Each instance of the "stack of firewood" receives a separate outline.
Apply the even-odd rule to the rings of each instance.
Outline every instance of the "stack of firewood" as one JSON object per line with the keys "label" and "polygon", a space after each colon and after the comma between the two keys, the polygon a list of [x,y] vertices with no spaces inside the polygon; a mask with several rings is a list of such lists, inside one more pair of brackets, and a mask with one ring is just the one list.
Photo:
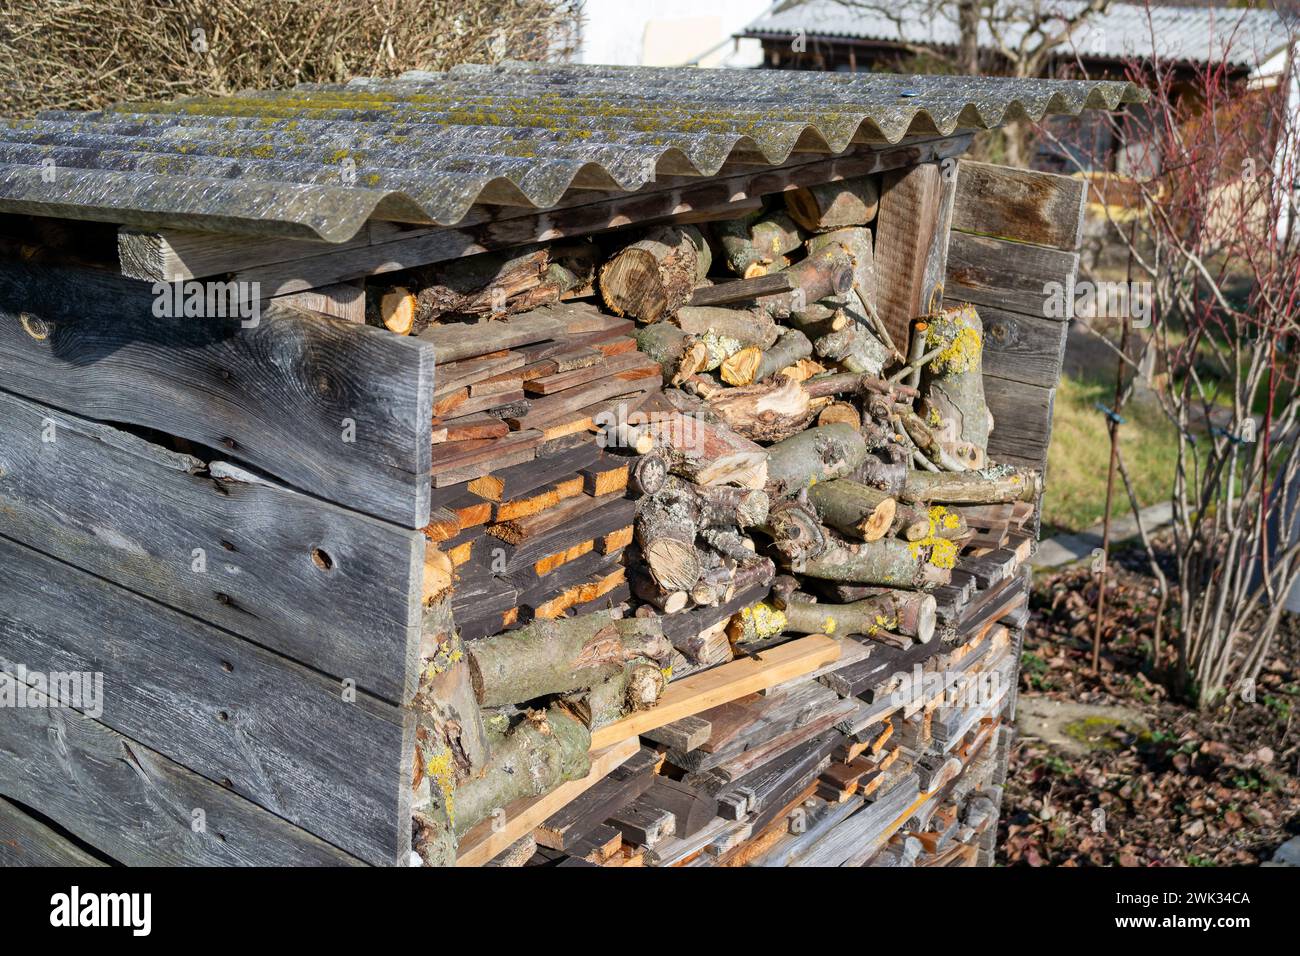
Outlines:
{"label": "stack of firewood", "polygon": [[[1041,488],[1039,474],[986,460],[991,418],[983,399],[980,318],[971,306],[943,309],[892,331],[877,312],[872,232],[878,182],[865,177],[795,192],[735,220],[659,227],[587,243],[478,256],[404,275],[368,292],[367,321],[432,342],[437,353],[435,441],[417,747],[415,846],[428,862],[489,858],[495,816],[578,785],[586,792],[541,819],[497,862],[704,863],[884,862],[904,866],[974,846],[991,783],[969,768],[989,753],[1000,704],[944,713],[943,696],[898,704],[898,674],[912,667],[998,672],[1014,659],[1006,629],[1025,600],[1020,568],[1034,539],[1026,528]],[[672,681],[743,657],[761,663],[767,651],[802,635],[829,635],[843,643],[835,663],[773,686],[762,697],[699,695],[699,714],[643,724],[640,756],[598,748],[601,733],[657,706]],[[831,844],[782,830],[799,806]]]}

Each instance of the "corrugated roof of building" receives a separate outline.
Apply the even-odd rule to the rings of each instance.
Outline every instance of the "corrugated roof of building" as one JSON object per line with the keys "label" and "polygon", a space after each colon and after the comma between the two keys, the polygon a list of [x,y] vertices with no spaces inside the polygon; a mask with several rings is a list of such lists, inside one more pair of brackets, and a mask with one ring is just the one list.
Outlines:
{"label": "corrugated roof of building", "polygon": [[[1093,15],[1061,46],[1062,55],[1121,60],[1150,55],[1153,45],[1163,59],[1193,64],[1223,61],[1248,69],[1255,68],[1288,46],[1292,37],[1288,23],[1275,10],[1159,6],[1148,8],[1144,5],[1116,3],[1103,13]],[[741,36],[764,37],[812,36],[874,40],[955,48],[960,40],[956,4],[942,4],[929,0],[849,0],[805,0],[759,18],[747,26]],[[996,20],[1002,40],[1012,49],[1019,44],[1027,28],[1026,21],[1017,17],[1016,10],[1028,7],[1026,0],[1000,0]],[[1080,0],[1038,0],[1036,8],[1065,17],[1074,17],[1088,5]],[[980,24],[980,47],[995,51],[998,45],[987,20]]]}
{"label": "corrugated roof of building", "polygon": [[33,120],[0,122],[0,211],[115,222],[150,228],[182,228],[347,240],[370,218],[454,225],[479,201],[549,208],[573,185],[634,191],[666,172],[713,176],[734,152],[751,162],[782,164],[793,151],[840,153],[863,134],[896,143],[902,137],[996,127],[1007,119],[1103,108],[1140,100],[1143,93],[1128,83],[820,73],[505,64],[350,83],[149,104],[129,104],[94,112],[48,112]]}

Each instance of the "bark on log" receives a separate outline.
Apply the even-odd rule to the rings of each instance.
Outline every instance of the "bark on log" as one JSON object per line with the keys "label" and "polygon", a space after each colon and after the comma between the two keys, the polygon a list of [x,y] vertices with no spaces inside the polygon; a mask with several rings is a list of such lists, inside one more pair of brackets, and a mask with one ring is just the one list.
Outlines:
{"label": "bark on log", "polygon": [[784,320],[786,324],[801,331],[812,340],[846,328],[852,320],[845,313],[835,298],[810,304],[807,308],[791,312]]}
{"label": "bark on log", "polygon": [[871,542],[883,536],[892,528],[897,508],[897,501],[885,492],[848,478],[841,478],[837,480],[815,484],[808,492],[808,500],[824,523],[845,533]]}
{"label": "bark on log", "polygon": [[873,309],[877,296],[872,230],[862,227],[839,228],[811,238],[806,245],[808,254],[813,255],[828,250],[841,249],[848,255],[853,269],[852,293],[846,290],[842,307],[858,316],[861,322],[868,323],[872,320],[868,315],[862,314],[864,309]]}
{"label": "bark on log", "polygon": [[547,248],[528,247],[506,252],[482,254],[416,270],[418,292],[413,332],[417,334],[445,315],[495,316],[528,311],[546,303],[557,301],[562,290],[555,284],[546,280],[551,255]]}
{"label": "bark on log", "polygon": [[810,305],[834,295],[841,295],[852,289],[855,279],[853,258],[840,243],[830,243],[814,252],[809,252],[803,259],[784,270],[790,279],[792,287],[790,292],[759,298],[757,305],[770,315],[784,317],[794,312],[806,310]]}
{"label": "bark on log", "polygon": [[774,505],[762,530],[771,537],[775,548],[788,562],[797,563],[822,554],[828,549],[829,543],[821,524],[811,509],[792,499],[786,499]]}
{"label": "bark on log", "polygon": [[475,694],[481,706],[491,707],[528,701],[539,697],[588,688],[620,671],[627,661],[641,657],[666,662],[671,650],[657,623],[634,618],[614,620],[608,612],[595,612],[572,618],[555,620],[538,620],[518,630],[475,641],[466,647]]}
{"label": "bark on log", "polygon": [[922,376],[923,398],[920,410],[921,419],[935,428],[940,442],[948,452],[960,457],[962,449],[955,447],[963,442],[977,451],[973,461],[974,467],[983,467],[992,421],[984,395],[982,368],[982,322],[974,307],[968,304],[944,310],[927,317],[926,349],[944,349],[924,367]]}
{"label": "bark on log", "polygon": [[590,729],[560,706],[555,706],[544,712],[531,712],[501,740],[483,774],[465,781],[454,793],[452,821],[456,834],[462,835],[478,823],[517,800],[546,794],[566,781],[581,778],[590,771],[589,753],[591,737]]}
{"label": "bark on log", "polygon": [[850,372],[877,377],[892,357],[888,348],[865,327],[855,321],[839,331],[820,337],[814,345],[818,357],[837,362]]}
{"label": "bark on log", "polygon": [[736,561],[750,561],[756,557],[752,540],[735,530],[723,528],[709,528],[701,531],[699,537],[707,546],[720,555]]}
{"label": "bark on log", "polygon": [[642,497],[656,493],[665,483],[669,475],[668,464],[662,455],[656,453],[641,455],[631,467],[629,475],[629,487],[636,496]]}
{"label": "bark on log", "polygon": [[979,466],[977,458],[982,458],[982,454],[978,456],[968,454],[964,460],[959,457],[963,448],[973,451],[973,447],[966,443],[961,443],[955,447],[953,443],[942,443],[932,429],[913,412],[905,411],[900,414],[899,418],[907,435],[916,445],[918,450],[940,470],[954,472],[963,472]]}
{"label": "bark on log", "polygon": [[688,498],[693,504],[693,518],[697,529],[718,528],[747,528],[761,526],[767,519],[770,507],[770,498],[764,490],[727,487],[706,487],[696,486],[676,478],[670,478],[667,487],[677,494]]}
{"label": "bark on log", "polygon": [[725,255],[728,269],[743,279],[768,274],[773,263],[778,262],[788,253],[798,248],[802,241],[797,226],[787,213],[779,211],[714,224],[713,231]]}
{"label": "bark on log", "polygon": [[[660,364],[664,380],[675,384],[688,350],[696,340],[671,323],[657,323],[642,327],[634,334],[638,350]],[[703,354],[690,363],[694,366],[684,374],[688,375],[693,374],[703,365]]]}
{"label": "bark on log", "polygon": [[900,495],[911,472],[905,460],[887,460],[876,454],[867,456],[852,476],[858,481],[896,497]]}
{"label": "bark on log", "polygon": [[861,466],[867,456],[867,446],[862,434],[846,425],[834,424],[807,430],[773,445],[768,451],[768,491],[775,497],[791,496],[816,483],[846,476]]}
{"label": "bark on log", "polygon": [[669,482],[664,488],[639,504],[636,526],[636,535],[648,568],[657,585],[664,591],[689,591],[697,582],[703,569],[694,543],[698,530],[698,508],[694,495],[681,483]]}
{"label": "bark on log", "polygon": [[868,176],[793,190],[786,194],[786,206],[795,222],[811,232],[823,232],[844,227],[867,225],[875,219],[879,206],[879,185],[875,177]]}
{"label": "bark on log", "polygon": [[882,632],[890,632],[916,638],[920,643],[927,643],[934,636],[936,621],[936,599],[926,592],[891,590],[848,604],[827,604],[793,596],[784,604],[787,631],[805,634],[822,633],[832,636],[841,637],[855,634],[872,637]]}
{"label": "bark on log", "polygon": [[929,561],[929,548],[887,537],[850,547],[833,545],[819,556],[791,566],[796,573],[827,580],[905,588],[919,588],[945,584],[950,578],[950,569],[937,567]]}
{"label": "bark on log", "polygon": [[652,230],[643,238],[623,248],[608,260],[600,270],[599,282],[602,301],[617,315],[626,315],[649,324],[671,315],[688,302],[700,277],[701,253],[707,247],[698,231],[690,226],[664,226]]}
{"label": "bark on log", "polygon": [[663,668],[651,662],[642,660],[627,663],[622,671],[593,687],[583,695],[570,695],[563,700],[566,709],[593,730],[609,725],[632,713],[649,709],[657,703],[659,696],[668,684]]}
{"label": "bark on log", "polygon": [[1019,501],[1035,502],[1043,490],[1041,472],[1000,464],[980,471],[954,472],[937,472],[910,471],[898,495],[903,501],[921,503],[968,504],[1005,503]]}
{"label": "bark on log", "polygon": [[781,330],[770,316],[758,310],[707,306],[684,306],[675,314],[675,323],[683,331],[694,336],[702,336],[711,332],[718,336],[737,340],[744,346],[756,346],[762,349],[769,348],[778,338]]}

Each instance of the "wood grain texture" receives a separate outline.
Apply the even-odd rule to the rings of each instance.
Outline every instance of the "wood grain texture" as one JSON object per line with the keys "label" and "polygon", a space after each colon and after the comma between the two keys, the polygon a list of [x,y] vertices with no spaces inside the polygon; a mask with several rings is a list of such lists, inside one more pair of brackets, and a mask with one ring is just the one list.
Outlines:
{"label": "wood grain texture", "polygon": [[84,270],[42,268],[7,262],[0,266],[0,381],[5,389],[93,419],[144,426],[187,438],[258,467],[296,487],[360,511],[416,529],[427,523],[432,422],[433,352],[427,345],[373,328],[269,306],[255,328],[241,328],[239,320],[155,317],[151,285]]}
{"label": "wood grain texture", "polygon": [[1032,467],[1043,468],[1050,440],[1055,389],[1021,383],[986,375],[984,381],[986,403],[996,422],[989,438],[988,455],[997,462],[1027,463]]}
{"label": "wood grain texture", "polygon": [[[948,251],[946,295],[951,299],[1043,318],[1056,317],[1061,321],[1067,316],[1049,308],[1063,294],[1066,301],[1072,301],[1079,260],[1078,254],[1038,246],[952,232]],[[1059,288],[1049,287],[1054,282]]]}
{"label": "wood grain texture", "polygon": [[0,798],[0,867],[102,867],[106,864],[48,826],[26,813],[19,806]]}
{"label": "wood grain texture", "polygon": [[875,268],[877,280],[877,309],[894,342],[905,352],[912,320],[931,311],[941,298],[943,282],[955,183],[939,163],[922,163],[908,168],[887,172],[884,176],[875,236]]}
{"label": "wood grain texture", "polygon": [[403,703],[414,693],[418,669],[424,541],[422,534],[314,499],[230,465],[214,461],[211,471],[198,458],[177,454],[128,433],[0,392],[0,512],[0,530],[7,536],[144,595],[194,615],[337,678],[347,679],[389,701]]}
{"label": "wood grain texture", "polygon": [[959,184],[952,222],[952,229],[976,234],[1047,246],[1066,251],[1077,251],[1081,242],[1088,183],[1081,179],[966,160],[961,160],[959,166]]}
{"label": "wood grain texture", "polygon": [[0,657],[34,671],[102,674],[103,723],[370,863],[403,863],[409,852],[414,715],[360,692],[346,693],[342,685],[280,656],[5,539],[0,539]]}
{"label": "wood grain texture", "polygon": [[43,814],[117,862],[130,866],[215,866],[360,865],[360,861],[222,787],[75,711],[74,709],[9,708],[0,724],[0,793],[39,808]]}
{"label": "wood grain texture", "polygon": [[[985,306],[977,308],[983,325],[982,367],[985,374],[1047,388],[1055,387],[1061,373],[1068,323],[1057,320],[1024,315]],[[953,307],[959,303],[949,298],[944,303]]]}

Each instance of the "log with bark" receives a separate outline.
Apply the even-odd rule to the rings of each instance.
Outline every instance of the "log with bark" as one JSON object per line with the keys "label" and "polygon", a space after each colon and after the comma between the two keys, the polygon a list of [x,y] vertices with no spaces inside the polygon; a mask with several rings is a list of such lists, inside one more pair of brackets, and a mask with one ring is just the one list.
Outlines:
{"label": "log with bark", "polygon": [[547,277],[552,255],[547,248],[534,246],[497,253],[487,253],[413,270],[414,284],[417,289],[412,332],[416,334],[446,316],[474,316],[487,317],[525,312],[560,298],[563,282],[555,276]]}
{"label": "log with bark", "polygon": [[863,177],[794,190],[786,194],[786,206],[795,222],[811,232],[818,233],[846,227],[867,225],[875,219],[879,206],[879,184],[875,176]]}
{"label": "log with bark", "polygon": [[893,497],[875,488],[848,478],[841,478],[833,481],[817,483],[808,490],[808,499],[821,521],[841,532],[866,541],[873,541],[890,532],[893,527],[898,505]]}
{"label": "log with bark", "polygon": [[910,471],[897,495],[904,501],[917,503],[974,504],[1002,503],[1019,501],[1034,502],[1042,493],[1042,477],[1039,471],[1005,465],[995,465],[978,471],[932,473],[921,471]]}
{"label": "log with bark", "polygon": [[904,588],[926,588],[947,583],[950,577],[950,568],[940,567],[930,562],[931,549],[920,542],[908,542],[895,538],[886,537],[854,545],[833,545],[818,556],[790,566],[795,573],[826,580]]}
{"label": "log with bark", "polygon": [[657,623],[634,618],[616,620],[604,611],[558,620],[537,620],[520,629],[469,643],[466,649],[475,696],[484,708],[533,700],[543,696],[589,688],[615,675],[630,660],[649,659],[667,664],[670,649]]}
{"label": "log with bark", "polygon": [[804,334],[796,329],[786,329],[769,349],[764,350],[754,346],[742,348],[722,362],[719,368],[719,375],[726,384],[741,386],[764,380],[810,356],[813,350],[812,344]]}
{"label": "log with bark", "polygon": [[622,248],[602,266],[599,276],[600,293],[603,302],[616,315],[625,315],[648,324],[672,315],[689,301],[697,283],[708,272],[708,247],[700,232],[692,226],[663,226],[651,230],[642,238]]}
{"label": "log with bark", "polygon": [[778,211],[714,224],[713,231],[724,254],[728,269],[738,276],[750,278],[767,274],[773,264],[780,261],[786,254],[798,249],[802,242],[802,237],[795,223],[785,211]]}
{"label": "log with bark", "polygon": [[862,465],[867,455],[867,444],[861,432],[841,423],[837,423],[807,430],[775,444],[768,451],[768,491],[775,497],[791,496],[816,483],[850,475]]}
{"label": "log with bark", "polygon": [[927,316],[926,345],[928,350],[941,349],[925,366],[921,378],[923,398],[919,410],[920,418],[933,429],[942,448],[956,460],[970,462],[974,468],[983,468],[989,436],[993,423],[984,395],[982,365],[983,331],[980,317],[973,306],[962,305]]}
{"label": "log with bark", "polygon": [[[810,425],[817,413],[805,388],[792,377],[779,376],[768,381],[742,387],[709,389],[705,398],[709,408],[737,433],[754,441],[777,442],[803,431]],[[686,387],[691,388],[693,383],[687,382]]]}
{"label": "log with bark", "polygon": [[838,637],[857,635],[872,637],[882,633],[894,633],[914,638],[921,643],[926,643],[934,636],[937,618],[935,598],[927,592],[896,589],[880,589],[876,595],[846,604],[830,604],[795,595],[786,600],[783,606],[787,631],[806,634],[822,633]]}

